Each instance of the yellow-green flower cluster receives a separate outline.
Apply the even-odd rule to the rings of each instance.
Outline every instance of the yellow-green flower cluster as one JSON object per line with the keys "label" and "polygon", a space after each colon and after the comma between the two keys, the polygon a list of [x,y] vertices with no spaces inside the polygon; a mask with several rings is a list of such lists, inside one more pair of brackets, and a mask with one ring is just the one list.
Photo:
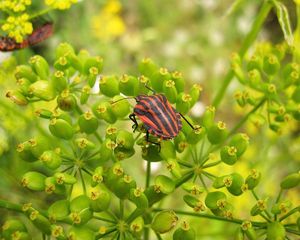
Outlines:
{"label": "yellow-green flower cluster", "polygon": [[45,4],[54,8],[55,9],[63,10],[68,9],[70,8],[72,4],[76,3],[79,0],[45,0]]}
{"label": "yellow-green flower cluster", "polygon": [[20,43],[24,40],[24,36],[31,34],[33,30],[33,28],[32,24],[29,20],[29,15],[27,14],[21,14],[23,15],[15,16],[9,16],[6,20],[6,21],[1,27],[2,30],[8,33],[8,36],[15,39],[17,41],[16,42]]}
{"label": "yellow-green flower cluster", "polygon": [[2,0],[0,3],[0,9],[5,11],[9,10],[10,11],[17,12],[21,12],[25,11],[27,6],[31,5],[31,0]]}

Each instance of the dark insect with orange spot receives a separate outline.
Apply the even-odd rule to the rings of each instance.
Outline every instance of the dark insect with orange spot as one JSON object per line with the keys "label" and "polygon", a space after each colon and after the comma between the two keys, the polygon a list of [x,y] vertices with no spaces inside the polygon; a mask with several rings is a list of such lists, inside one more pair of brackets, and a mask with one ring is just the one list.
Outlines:
{"label": "dark insect with orange spot", "polygon": [[15,39],[8,37],[0,37],[0,51],[6,52],[11,51],[13,51],[35,45],[41,42],[50,37],[53,33],[53,23],[49,22],[46,23],[34,29],[31,35],[28,36],[23,42],[19,43],[16,42]]}

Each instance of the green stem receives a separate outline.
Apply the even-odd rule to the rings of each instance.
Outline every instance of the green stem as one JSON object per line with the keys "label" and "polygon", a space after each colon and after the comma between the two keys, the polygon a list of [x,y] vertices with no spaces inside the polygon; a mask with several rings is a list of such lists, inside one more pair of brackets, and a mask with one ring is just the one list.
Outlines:
{"label": "green stem", "polygon": [[[244,41],[239,52],[240,57],[242,58],[255,40],[257,35],[261,28],[272,7],[272,5],[268,2],[270,1],[265,0],[254,22],[253,23],[251,31],[249,32]],[[227,73],[227,74],[224,79],[222,84],[219,89],[213,101],[213,106],[218,107],[221,102],[230,83],[234,76],[234,73],[232,69]]]}
{"label": "green stem", "polygon": [[200,180],[206,192],[210,192],[208,190],[208,188],[204,180],[202,175],[199,175]]}
{"label": "green stem", "polygon": [[285,228],[287,232],[300,236],[300,232],[294,229],[286,228]]}
{"label": "green stem", "polygon": [[23,213],[22,208],[22,206],[21,205],[12,203],[5,200],[1,200],[0,198],[0,208],[4,208],[8,210],[12,210],[14,211]]}
{"label": "green stem", "polygon": [[222,163],[221,159],[220,161],[213,162],[209,164],[203,165],[202,169],[203,169],[215,166],[220,164],[221,163]]}
{"label": "green stem", "polygon": [[144,238],[142,239],[146,240],[150,240],[149,239],[150,234],[148,233],[150,233],[149,228],[144,228]]}
{"label": "green stem", "polygon": [[280,222],[287,218],[293,214],[299,212],[300,208],[299,206],[297,207],[295,207],[295,208],[291,210],[279,219]]}
{"label": "green stem", "polygon": [[96,239],[100,239],[105,237],[114,232],[118,229],[115,228],[112,228],[112,229],[103,234],[100,234],[96,236]]}
{"label": "green stem", "polygon": [[194,166],[193,165],[184,161],[177,160],[178,164],[179,164],[186,167],[190,168]]}
{"label": "green stem", "polygon": [[99,220],[111,223],[115,224],[116,222],[112,220],[98,216],[96,216],[94,215],[93,217],[98,220]]}
{"label": "green stem", "polygon": [[122,199],[120,199],[120,219],[123,219],[124,215],[124,200]]}
{"label": "green stem", "polygon": [[147,189],[150,185],[151,170],[151,162],[149,161],[147,161],[146,177],[145,189],[146,187]]}
{"label": "green stem", "polygon": [[82,184],[83,189],[85,196],[87,193],[86,186],[85,182],[81,169],[78,169],[80,177]]}
{"label": "green stem", "polygon": [[46,14],[50,11],[54,9],[50,7],[51,8],[47,8],[40,11],[32,15],[31,15],[29,19],[33,19]]}

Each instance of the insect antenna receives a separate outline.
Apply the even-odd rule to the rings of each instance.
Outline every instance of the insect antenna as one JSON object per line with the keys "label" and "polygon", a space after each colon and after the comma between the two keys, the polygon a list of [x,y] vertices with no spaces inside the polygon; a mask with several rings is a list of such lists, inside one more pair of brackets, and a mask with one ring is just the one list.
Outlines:
{"label": "insect antenna", "polygon": [[119,99],[115,101],[109,102],[112,104],[114,104],[118,102],[123,100],[134,99],[137,101],[138,100],[134,97],[124,97],[126,98]]}
{"label": "insect antenna", "polygon": [[185,120],[192,129],[195,130],[195,128],[184,116],[180,113],[179,113],[181,117]]}

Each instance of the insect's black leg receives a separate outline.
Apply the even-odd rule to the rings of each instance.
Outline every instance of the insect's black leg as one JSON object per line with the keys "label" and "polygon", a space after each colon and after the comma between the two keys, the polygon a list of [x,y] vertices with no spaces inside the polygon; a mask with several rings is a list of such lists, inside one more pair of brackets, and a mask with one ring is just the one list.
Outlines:
{"label": "insect's black leg", "polygon": [[181,117],[185,120],[192,129],[195,130],[195,128],[184,116],[180,113],[179,113]]}
{"label": "insect's black leg", "polygon": [[152,94],[156,94],[156,91],[151,88],[146,84],[145,83],[145,88],[146,88],[151,91],[154,93]]}
{"label": "insect's black leg", "polygon": [[154,144],[158,146],[158,152],[162,151],[161,150],[161,144],[158,142],[154,142],[149,139],[149,132],[147,129],[146,134],[146,140],[149,144],[150,143]]}
{"label": "insect's black leg", "polygon": [[136,121],[135,114],[133,113],[129,115],[129,118],[133,121],[134,125],[132,126],[133,130],[133,132],[135,132],[138,126],[137,119]]}

